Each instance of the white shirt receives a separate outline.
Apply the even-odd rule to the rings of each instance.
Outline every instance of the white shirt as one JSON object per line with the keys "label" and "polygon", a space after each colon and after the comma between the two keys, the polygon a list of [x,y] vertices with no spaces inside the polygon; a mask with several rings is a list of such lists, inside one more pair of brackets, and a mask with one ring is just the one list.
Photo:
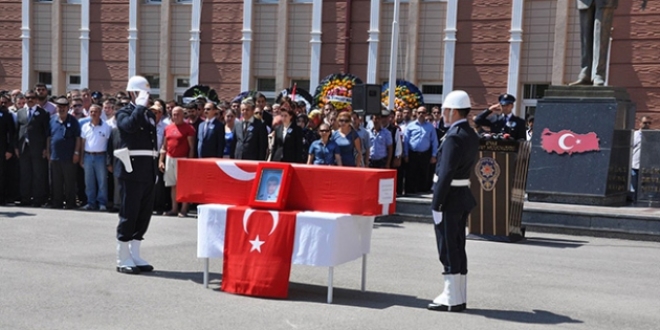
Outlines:
{"label": "white shirt", "polygon": [[108,141],[111,135],[112,128],[105,122],[102,120],[100,125],[93,125],[91,120],[81,126],[81,136],[84,140],[84,152],[105,152],[107,149]]}
{"label": "white shirt", "polygon": [[104,121],[112,128],[116,128],[117,126],[116,118],[114,116],[111,118]]}
{"label": "white shirt", "polygon": [[164,120],[170,118],[164,118],[166,119],[161,119],[161,121],[156,125],[157,135],[157,140],[158,150],[162,150],[161,149],[163,143],[164,137],[165,132],[164,131],[167,125],[168,126],[171,122],[171,120]]}
{"label": "white shirt", "polygon": [[641,143],[642,137],[641,132],[642,134],[641,129],[634,131],[633,136],[633,151],[632,155],[631,168],[634,169],[639,170],[640,164]]}

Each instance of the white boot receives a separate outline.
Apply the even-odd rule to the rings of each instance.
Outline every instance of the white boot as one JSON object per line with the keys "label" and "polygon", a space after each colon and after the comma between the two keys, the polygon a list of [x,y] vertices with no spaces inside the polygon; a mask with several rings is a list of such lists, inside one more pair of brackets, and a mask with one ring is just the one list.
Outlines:
{"label": "white boot", "polygon": [[462,300],[463,308],[465,309],[467,308],[467,304],[466,306],[467,300],[467,276],[466,274],[464,275],[460,275],[460,286],[462,297],[461,302]]}
{"label": "white boot", "polygon": [[129,242],[117,241],[117,266],[116,268],[117,272],[132,274],[139,274],[139,270],[132,259],[129,246]]}
{"label": "white boot", "polygon": [[131,240],[130,243],[130,254],[134,262],[138,269],[142,272],[148,272],[153,271],[153,267],[146,261],[140,257],[140,251],[141,241],[137,240]]}
{"label": "white boot", "polygon": [[448,274],[444,276],[444,291],[437,297],[433,301],[427,308],[430,310],[443,311],[463,311],[463,306],[461,289],[460,282],[461,284],[460,274]]}

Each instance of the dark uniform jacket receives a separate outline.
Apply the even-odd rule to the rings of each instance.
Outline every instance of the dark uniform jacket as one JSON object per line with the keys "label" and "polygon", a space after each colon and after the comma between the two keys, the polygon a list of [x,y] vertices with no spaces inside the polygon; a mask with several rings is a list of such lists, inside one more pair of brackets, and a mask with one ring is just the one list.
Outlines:
{"label": "dark uniform jacket", "polygon": [[[155,115],[145,107],[131,103],[118,111],[115,116],[120,139],[120,145],[119,149],[126,147],[130,150],[153,150],[157,152],[157,135],[156,130]],[[124,166],[121,161],[115,159],[114,174],[117,178],[143,182],[150,182],[154,183],[158,171],[157,166],[158,158],[146,156],[130,156],[133,172],[129,173],[125,170]]]}
{"label": "dark uniform jacket", "polygon": [[[13,118],[12,113],[10,113],[6,107],[0,107],[0,158],[1,156],[3,161],[5,158],[5,153],[7,152],[14,153],[14,142],[15,126]],[[0,180],[4,180],[1,177]]]}
{"label": "dark uniform jacket", "polygon": [[23,153],[26,143],[26,139],[29,139],[30,152],[32,157],[41,157],[44,151],[47,147],[47,139],[50,134],[50,114],[45,110],[39,106],[35,106],[36,108],[32,117],[30,119],[29,108],[22,108],[17,112],[18,134],[18,144],[15,146],[19,149],[19,153]]}
{"label": "dark uniform jacket", "polygon": [[504,113],[497,116],[490,116],[492,112],[487,109],[475,117],[475,122],[477,125],[490,127],[491,133],[495,134],[502,133],[508,133],[514,140],[526,140],[526,124],[525,120],[512,114],[508,121]]}
{"label": "dark uniform jacket", "polygon": [[225,125],[215,118],[206,128],[206,121],[202,122],[198,127],[197,136],[197,146],[196,146],[198,158],[206,158],[213,157],[222,158],[224,153],[225,145]]}
{"label": "dark uniform jacket", "polygon": [[479,137],[474,130],[470,127],[469,123],[465,121],[450,128],[445,135],[444,139],[439,148],[437,156],[438,161],[436,168],[437,181],[435,184],[432,203],[432,209],[436,211],[471,211],[476,205],[476,201],[468,186],[460,187],[451,187],[452,180],[469,179],[478,157],[479,141]]}
{"label": "dark uniform jacket", "polygon": [[272,160],[274,161],[283,162],[302,163],[303,161],[302,155],[303,155],[303,130],[293,122],[288,128],[286,136],[283,139],[283,133],[284,125],[280,125],[275,131],[274,144],[274,150]]}
{"label": "dark uniform jacket", "polygon": [[233,129],[233,134],[234,138],[230,149],[231,151],[232,158],[247,160],[257,160],[262,161],[266,159],[268,147],[268,133],[265,124],[260,120],[254,117],[252,123],[249,123],[245,132],[243,129],[243,121],[236,124]]}

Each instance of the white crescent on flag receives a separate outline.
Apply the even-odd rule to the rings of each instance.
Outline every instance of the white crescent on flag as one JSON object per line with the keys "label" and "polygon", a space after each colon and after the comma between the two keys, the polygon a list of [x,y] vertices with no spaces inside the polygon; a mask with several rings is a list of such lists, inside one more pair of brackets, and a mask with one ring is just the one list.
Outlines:
{"label": "white crescent on flag", "polygon": [[243,181],[249,181],[253,180],[256,176],[256,172],[249,172],[245,171],[237,166],[234,162],[222,161],[217,161],[216,163],[219,168],[226,174],[230,177],[236,180]]}
{"label": "white crescent on flag", "polygon": [[[276,211],[271,211],[273,210],[269,211],[273,219],[273,225],[268,235],[270,236],[274,232],[278,225],[279,219],[279,213]],[[243,217],[243,228],[245,233],[248,234],[247,226],[251,215],[255,210],[251,209],[247,209],[244,214]]]}

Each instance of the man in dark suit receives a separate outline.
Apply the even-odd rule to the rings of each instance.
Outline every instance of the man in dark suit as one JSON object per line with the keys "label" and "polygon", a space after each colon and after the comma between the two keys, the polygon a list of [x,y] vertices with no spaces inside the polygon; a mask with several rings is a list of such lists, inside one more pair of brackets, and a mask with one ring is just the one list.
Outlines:
{"label": "man in dark suit", "polygon": [[12,114],[7,110],[10,103],[10,95],[5,93],[0,95],[0,184],[3,188],[0,191],[0,205],[5,205],[7,196],[6,195],[5,171],[7,162],[13,155],[13,142],[15,131],[15,126]]}
{"label": "man in dark suit", "polygon": [[272,160],[278,162],[303,163],[304,161],[302,157],[303,153],[303,130],[295,123],[295,112],[290,108],[288,103],[282,103],[281,110],[282,124],[277,127],[274,132],[274,143]]}
{"label": "man in dark suit", "polygon": [[443,103],[443,112],[444,122],[450,125],[438,152],[438,162],[436,168],[435,184],[432,205],[432,212],[435,225],[436,242],[440,260],[444,268],[444,291],[428,305],[428,309],[440,311],[463,311],[466,307],[466,291],[467,259],[465,249],[465,234],[466,222],[471,210],[477,205],[469,187],[469,178],[477,160],[479,144],[479,137],[471,127],[466,118],[471,108],[469,97],[464,91],[454,91],[449,93]]}
{"label": "man in dark suit", "polygon": [[239,124],[234,126],[233,131],[234,138],[231,145],[231,154],[234,159],[253,160],[262,161],[266,159],[268,144],[268,133],[265,124],[260,120],[254,117],[254,110],[255,106],[252,100],[248,99],[242,101],[240,107],[242,116],[242,120]]}
{"label": "man in dark suit", "polygon": [[491,134],[509,134],[512,139],[519,140],[526,140],[526,121],[512,113],[512,112],[516,98],[510,94],[503,94],[499,96],[498,103],[491,106],[475,117],[475,124],[482,126],[489,126]]}
{"label": "man in dark suit", "polygon": [[153,209],[158,158],[155,114],[148,110],[150,85],[144,77],[136,76],[130,78],[126,89],[132,101],[116,112],[117,127],[120,137],[120,148],[114,150],[113,154],[117,157],[113,170],[114,174],[118,179],[121,195],[121,204],[119,212],[119,223],[117,227],[117,263],[116,270],[122,273],[135,274],[152,271],[153,267],[146,261],[140,257],[140,251],[141,243],[148,228]]}
{"label": "man in dark suit", "polygon": [[48,181],[47,172],[48,168],[47,139],[50,134],[50,116],[47,111],[37,105],[36,93],[33,91],[29,91],[25,94],[27,102],[27,107],[17,111],[18,132],[18,139],[15,147],[16,154],[19,158],[20,176],[21,205],[27,205],[31,204],[39,208],[45,204],[47,197],[47,189]]}
{"label": "man in dark suit", "polygon": [[197,132],[197,152],[198,158],[222,158],[225,147],[225,127],[217,118],[218,109],[215,104],[211,102],[207,102],[204,106],[204,111],[206,120],[199,125]]}

